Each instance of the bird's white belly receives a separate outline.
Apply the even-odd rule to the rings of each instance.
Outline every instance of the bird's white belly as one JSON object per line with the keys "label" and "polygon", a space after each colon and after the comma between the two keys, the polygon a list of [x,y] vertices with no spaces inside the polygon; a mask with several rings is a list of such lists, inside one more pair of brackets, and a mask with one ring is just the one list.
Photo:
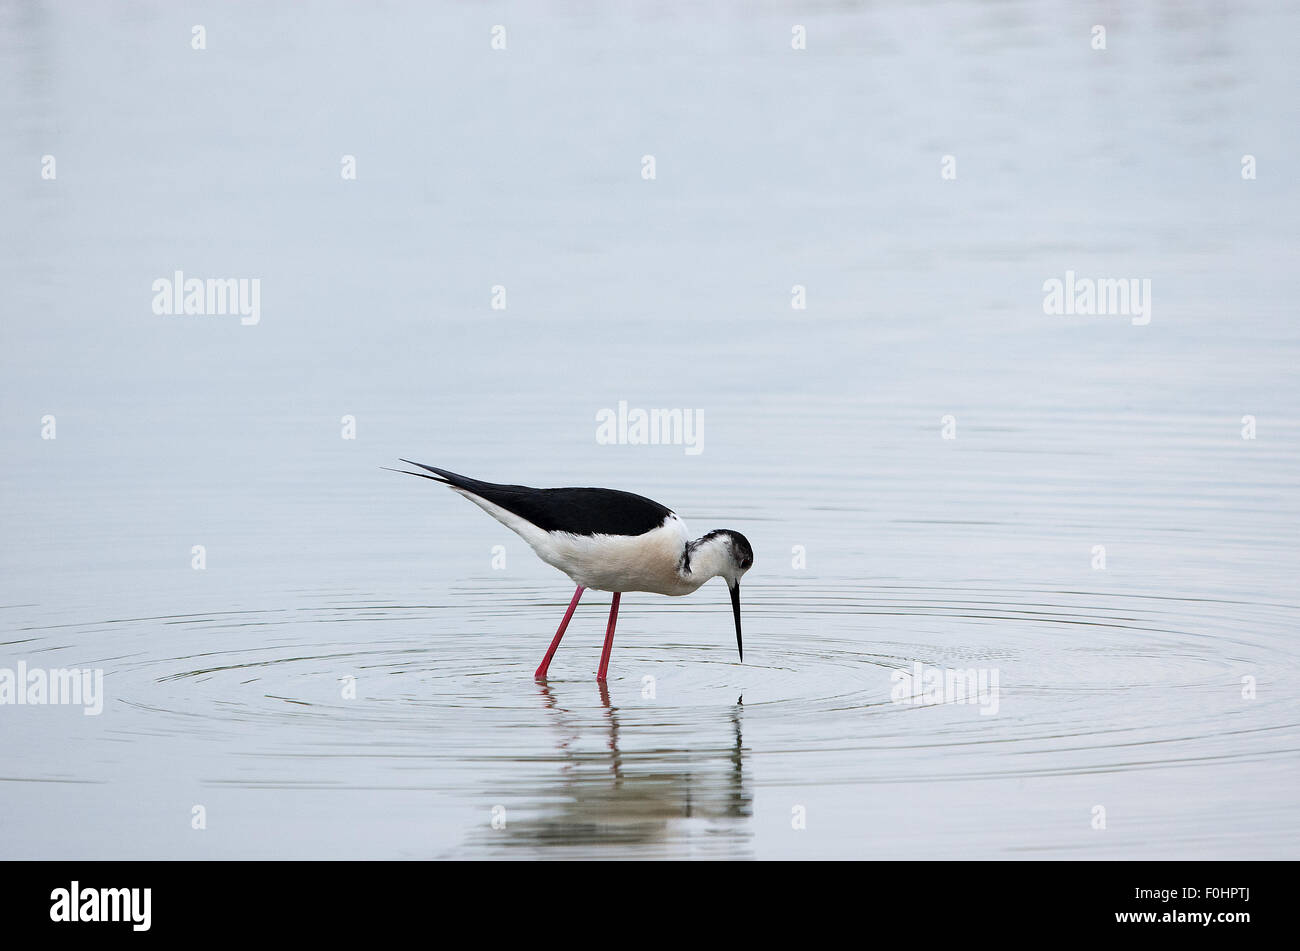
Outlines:
{"label": "bird's white belly", "polygon": [[699,586],[682,579],[678,571],[681,561],[684,543],[680,531],[669,521],[664,526],[639,536],[604,535],[584,536],[556,533],[549,533],[545,544],[537,548],[538,554],[547,562],[565,573],[578,585],[597,590],[615,592],[642,591],[668,595],[685,595]]}

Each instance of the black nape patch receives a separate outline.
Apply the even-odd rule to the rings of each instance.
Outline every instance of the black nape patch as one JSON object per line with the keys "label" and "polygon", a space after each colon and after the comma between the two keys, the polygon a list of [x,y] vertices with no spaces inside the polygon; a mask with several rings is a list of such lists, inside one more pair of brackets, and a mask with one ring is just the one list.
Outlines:
{"label": "black nape patch", "polygon": [[410,463],[437,474],[447,484],[474,494],[549,532],[563,532],[587,536],[599,534],[634,536],[644,534],[661,526],[673,511],[653,500],[624,491],[600,488],[561,488],[543,489],[517,485],[495,484],[469,478],[441,469],[417,463]]}

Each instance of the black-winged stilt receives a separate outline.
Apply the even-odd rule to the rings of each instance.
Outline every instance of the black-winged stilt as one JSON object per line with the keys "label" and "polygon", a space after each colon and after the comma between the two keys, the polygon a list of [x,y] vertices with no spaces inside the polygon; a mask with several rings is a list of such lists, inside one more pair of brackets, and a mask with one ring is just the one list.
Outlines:
{"label": "black-winged stilt", "polygon": [[599,488],[537,488],[481,482],[443,469],[401,459],[427,472],[395,471],[437,481],[452,488],[522,537],[542,560],[566,574],[578,586],[549,648],[534,675],[543,680],[584,589],[613,592],[613,596],[597,680],[606,680],[621,593],[639,591],[675,596],[690,594],[711,578],[723,577],[730,590],[738,648],[743,663],[739,581],[754,562],[752,548],[743,534],[720,528],[691,541],[683,521],[666,506],[629,492]]}

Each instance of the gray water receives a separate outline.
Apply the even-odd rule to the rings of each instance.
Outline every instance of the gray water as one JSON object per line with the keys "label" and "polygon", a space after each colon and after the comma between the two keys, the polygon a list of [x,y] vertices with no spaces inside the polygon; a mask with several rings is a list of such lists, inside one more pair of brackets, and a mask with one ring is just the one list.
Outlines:
{"label": "gray water", "polygon": [[[1297,858],[1300,399],[1296,261],[1299,16],[1294,5],[954,3],[536,5],[0,4],[0,277],[4,284],[0,370],[0,667],[102,669],[103,713],[68,705],[0,705],[0,856],[8,858],[462,857]],[[696,532],[731,527],[752,540],[757,563],[744,581],[746,653],[740,664],[721,580],[684,599],[624,595],[607,689],[595,682],[609,595],[588,592],[542,685],[531,679],[573,589],[504,527],[438,485],[382,471],[401,455],[494,481],[622,487],[669,504]],[[1151,320],[1044,314],[1044,284],[1066,274],[1151,280]],[[179,270],[192,277],[260,279],[260,318],[155,315],[152,283]],[[698,446],[601,444],[595,417],[620,405],[699,412]],[[997,675],[997,705],[897,703],[891,676],[914,666]],[[791,49],[792,25],[807,26],[807,50]],[[1107,49],[1091,49],[1092,25],[1107,26]]]}

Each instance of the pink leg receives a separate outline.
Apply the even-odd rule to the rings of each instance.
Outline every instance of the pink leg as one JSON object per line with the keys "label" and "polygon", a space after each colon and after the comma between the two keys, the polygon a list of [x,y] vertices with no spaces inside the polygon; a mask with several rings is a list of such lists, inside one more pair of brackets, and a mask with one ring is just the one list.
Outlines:
{"label": "pink leg", "polygon": [[602,682],[606,680],[607,671],[611,652],[621,592],[614,592],[604,645],[597,679]]}
{"label": "pink leg", "polygon": [[578,586],[556,634],[543,660],[535,673],[535,679],[541,680],[546,678],[549,665],[557,649],[584,590],[583,586]]}

